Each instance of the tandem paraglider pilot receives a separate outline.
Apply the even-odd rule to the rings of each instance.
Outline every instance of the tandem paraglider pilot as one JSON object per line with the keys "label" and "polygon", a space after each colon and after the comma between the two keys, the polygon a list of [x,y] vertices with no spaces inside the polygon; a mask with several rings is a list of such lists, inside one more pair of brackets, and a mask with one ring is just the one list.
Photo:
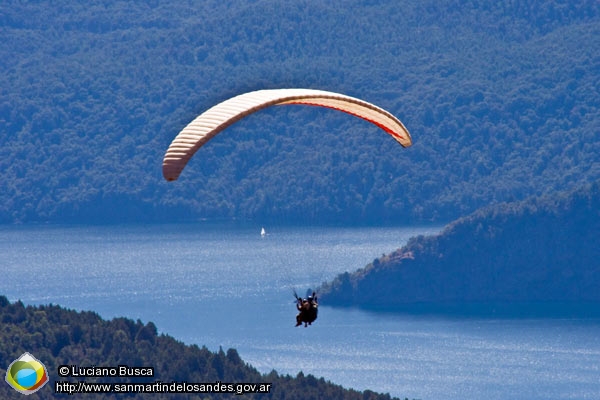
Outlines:
{"label": "tandem paraglider pilot", "polygon": [[315,292],[313,292],[312,295],[304,299],[297,296],[296,295],[297,303],[296,305],[299,312],[296,318],[296,327],[302,325],[303,322],[305,327],[312,324],[317,318],[318,310],[318,306],[317,297]]}

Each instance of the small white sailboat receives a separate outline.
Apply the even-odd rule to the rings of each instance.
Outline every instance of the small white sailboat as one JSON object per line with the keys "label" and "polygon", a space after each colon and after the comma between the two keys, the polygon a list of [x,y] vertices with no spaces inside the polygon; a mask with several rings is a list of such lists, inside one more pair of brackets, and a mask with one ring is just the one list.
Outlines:
{"label": "small white sailboat", "polygon": [[266,236],[266,232],[263,226],[261,229],[261,237],[265,237]]}

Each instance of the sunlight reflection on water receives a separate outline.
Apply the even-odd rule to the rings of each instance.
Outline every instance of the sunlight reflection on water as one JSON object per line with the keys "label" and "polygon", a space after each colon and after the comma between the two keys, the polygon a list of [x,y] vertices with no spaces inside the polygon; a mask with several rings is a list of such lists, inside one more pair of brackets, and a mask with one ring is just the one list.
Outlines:
{"label": "sunlight reflection on water", "polygon": [[0,227],[0,262],[7,278],[0,278],[0,291],[12,300],[21,299],[28,304],[53,303],[71,308],[96,311],[106,318],[121,316],[154,322],[161,331],[187,343],[206,345],[210,350],[236,348],[244,360],[265,373],[275,369],[280,373],[296,375],[300,370],[349,387],[387,392],[400,397],[427,399],[498,399],[515,398],[542,399],[597,398],[600,391],[600,322],[596,320],[556,319],[494,319],[374,314],[361,311],[320,306],[319,320],[309,328],[294,328],[293,288],[301,292],[344,271],[352,271],[399,247],[412,235],[438,232],[440,228],[271,228],[266,238],[260,238],[258,227],[190,225],[83,227]]}

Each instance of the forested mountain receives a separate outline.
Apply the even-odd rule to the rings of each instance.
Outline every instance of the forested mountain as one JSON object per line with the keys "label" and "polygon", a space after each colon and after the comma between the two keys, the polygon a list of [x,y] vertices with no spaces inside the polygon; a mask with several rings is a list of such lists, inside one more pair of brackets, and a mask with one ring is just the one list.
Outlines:
{"label": "forested mountain", "polygon": [[413,238],[402,248],[379,258],[361,270],[341,275],[320,290],[324,303],[345,306],[356,306],[381,310],[476,312],[488,313],[492,312],[600,315],[600,182],[569,194],[529,199],[522,202],[500,204],[483,209],[449,224],[440,235]]}
{"label": "forested mountain", "polygon": [[[77,0],[66,2],[4,0],[0,7],[0,223],[40,221],[82,222],[216,218],[250,218],[284,223],[305,222],[367,223],[451,220],[487,205],[580,186],[600,178],[600,4],[597,0],[516,2],[437,0],[350,0],[339,3],[313,0],[199,1],[161,1]],[[250,90],[279,87],[305,87],[337,91],[373,102],[395,113],[413,134],[414,146],[405,150],[369,124],[339,112],[299,106],[267,109],[226,130],[197,154],[178,182],[164,183],[161,174],[162,157],[171,139],[197,114],[224,99]]]}
{"label": "forested mountain", "polygon": [[[5,296],[0,296],[0,376],[5,377],[8,366],[26,351],[45,364],[50,380],[45,387],[30,395],[27,399],[51,399],[59,397],[70,398],[69,394],[56,394],[54,385],[56,381],[127,384],[149,384],[158,381],[165,383],[214,384],[219,382],[227,385],[245,383],[271,384],[269,394],[256,394],[246,393],[242,398],[279,399],[331,399],[390,400],[390,395],[381,395],[368,390],[364,392],[344,389],[340,386],[301,372],[295,377],[279,375],[276,371],[266,374],[261,374],[242,360],[234,348],[226,351],[211,352],[206,347],[188,346],[164,334],[159,335],[152,321],[145,324],[120,317],[109,321],[102,320],[96,313],[67,310],[55,305],[41,306],[25,306],[20,302],[10,303]],[[132,367],[153,367],[154,377],[93,377],[89,378],[73,377],[59,377],[57,368],[62,365],[78,368],[127,366]],[[93,399],[151,398],[156,399],[226,399],[239,396],[231,393],[171,394],[146,394],[139,392],[134,394],[111,393],[99,394],[86,393],[78,395]],[[0,398],[5,399],[20,399],[24,396],[16,392],[3,381],[0,385]]]}

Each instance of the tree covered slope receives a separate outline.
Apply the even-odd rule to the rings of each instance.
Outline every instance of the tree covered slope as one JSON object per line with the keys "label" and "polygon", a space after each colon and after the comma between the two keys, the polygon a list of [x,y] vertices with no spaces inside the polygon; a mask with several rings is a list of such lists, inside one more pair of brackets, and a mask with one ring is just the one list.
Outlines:
{"label": "tree covered slope", "polygon": [[463,312],[481,311],[485,313],[495,311],[526,312],[525,306],[535,306],[531,311],[555,314],[572,313],[597,315],[600,302],[600,182],[572,193],[532,199],[523,202],[502,204],[480,210],[450,224],[439,235],[413,238],[404,247],[375,260],[369,265],[351,274],[343,274],[321,289],[324,303],[345,306],[355,306],[384,310],[437,310]]}
{"label": "tree covered slope", "polygon": [[[288,222],[368,223],[451,220],[489,204],[575,187],[600,179],[599,92],[600,5],[596,0],[515,2],[437,0],[413,1],[347,1],[342,5],[314,0],[283,2],[279,0],[176,2],[158,0],[143,2],[76,0],[61,4],[6,0],[0,8],[0,222],[56,221],[82,222],[216,218],[248,218]],[[162,155],[177,132],[199,113],[225,99],[252,89],[302,87],[330,90],[362,98],[390,110],[402,120],[413,135],[414,147],[403,149],[371,125],[338,112],[298,106],[265,110],[226,130],[198,153],[178,182],[167,184],[161,177]]]}
{"label": "tree covered slope", "polygon": [[[70,394],[55,394],[55,381],[126,384],[152,384],[158,381],[169,384],[173,382],[195,384],[214,384],[219,382],[227,385],[245,383],[270,384],[269,394],[244,394],[243,398],[278,399],[323,399],[390,400],[390,395],[381,395],[368,390],[364,392],[349,390],[301,372],[295,377],[280,375],[274,370],[268,374],[261,374],[242,360],[234,348],[226,351],[211,352],[207,348],[184,344],[164,334],[158,335],[153,322],[145,324],[124,318],[116,318],[106,322],[93,312],[78,312],[64,309],[56,305],[24,306],[20,301],[11,304],[5,296],[0,296],[0,375],[5,376],[7,367],[26,351],[45,364],[50,380],[47,385],[27,398],[36,399],[72,398]],[[62,377],[58,376],[58,367],[63,365],[72,366],[76,368],[113,367],[124,365],[131,367],[153,367],[154,377]],[[150,394],[140,392],[132,393],[77,394],[92,399],[152,398],[157,399],[229,399],[240,395],[229,393],[166,393]],[[5,399],[22,399],[23,395],[13,390],[9,385],[2,382],[0,386],[0,398]]]}

